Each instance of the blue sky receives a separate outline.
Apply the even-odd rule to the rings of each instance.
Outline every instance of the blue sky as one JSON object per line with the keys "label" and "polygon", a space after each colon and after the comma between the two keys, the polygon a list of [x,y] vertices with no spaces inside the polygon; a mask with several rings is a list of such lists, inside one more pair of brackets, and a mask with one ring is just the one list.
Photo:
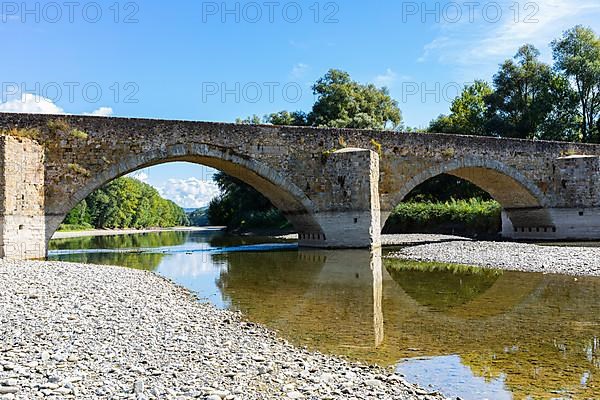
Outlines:
{"label": "blue sky", "polygon": [[[389,87],[392,97],[398,100],[407,126],[422,127],[439,114],[447,111],[449,103],[461,86],[478,78],[490,80],[499,63],[513,55],[521,44],[528,42],[537,45],[546,61],[552,60],[547,43],[575,24],[589,25],[600,33],[600,2],[596,0],[565,0],[476,2],[328,1],[217,2],[181,1],[171,4],[157,1],[121,2],[93,2],[13,2],[0,2],[0,31],[3,59],[0,70],[2,96],[0,110],[9,111],[85,114],[218,121],[230,121],[253,114],[261,115],[280,110],[309,110],[314,98],[309,87],[330,68],[346,69],[355,80]],[[167,164],[137,173],[139,177],[159,188],[163,194],[188,207],[204,204],[217,192],[210,180],[212,170],[188,164]]]}

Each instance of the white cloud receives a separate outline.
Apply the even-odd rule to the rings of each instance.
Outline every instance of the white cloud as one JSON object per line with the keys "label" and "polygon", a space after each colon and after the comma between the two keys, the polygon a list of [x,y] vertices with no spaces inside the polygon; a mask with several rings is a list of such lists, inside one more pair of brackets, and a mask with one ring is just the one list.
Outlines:
{"label": "white cloud", "polygon": [[84,115],[96,116],[109,117],[113,114],[113,109],[110,107],[101,107],[96,110],[90,113],[84,113]]}
{"label": "white cloud", "polygon": [[473,21],[469,20],[468,12],[465,10],[460,21],[455,23],[447,22],[440,24],[438,28],[438,35],[424,47],[423,52],[417,61],[425,62],[435,58],[441,63],[452,64],[472,69],[475,73],[483,65],[495,67],[505,59],[512,57],[520,46],[526,43],[532,43],[541,50],[543,58],[547,61],[552,61],[548,44],[565,30],[577,24],[595,25],[600,17],[600,2],[596,0],[539,0],[534,3],[516,3],[511,0],[506,0],[499,3],[502,11],[500,21],[493,22],[495,14],[490,10],[487,17],[482,8],[476,8]]}
{"label": "white cloud", "polygon": [[147,173],[142,170],[138,170],[140,171],[136,171],[128,175],[130,177],[138,180],[145,183],[148,183],[148,179],[149,177],[148,173]]}
{"label": "white cloud", "polygon": [[64,110],[56,105],[50,100],[40,96],[28,93],[23,93],[20,98],[8,101],[4,103],[0,103],[0,112],[15,113],[27,113],[50,114],[65,114]]}
{"label": "white cloud", "polygon": [[310,69],[309,65],[302,63],[298,63],[292,68],[291,75],[294,78],[300,78],[304,77],[308,70]]}
{"label": "white cloud", "polygon": [[[63,115],[67,114],[64,109],[55,104],[52,100],[46,98],[32,93],[22,93],[20,97],[12,99],[0,104],[0,112],[13,113],[55,114],[58,115]],[[105,116],[107,117],[113,115],[113,109],[110,107],[101,107],[90,113],[83,113],[83,115]]]}
{"label": "white cloud", "polygon": [[164,197],[173,201],[182,207],[189,208],[196,208],[203,207],[209,204],[212,199],[219,195],[220,191],[216,183],[211,181],[201,180],[193,177],[185,179],[170,179],[164,184],[157,188],[160,194]]}
{"label": "white cloud", "polygon": [[396,73],[390,68],[388,68],[384,74],[379,75],[374,78],[374,81],[377,86],[382,86],[389,87],[394,83],[395,83],[398,77]]}

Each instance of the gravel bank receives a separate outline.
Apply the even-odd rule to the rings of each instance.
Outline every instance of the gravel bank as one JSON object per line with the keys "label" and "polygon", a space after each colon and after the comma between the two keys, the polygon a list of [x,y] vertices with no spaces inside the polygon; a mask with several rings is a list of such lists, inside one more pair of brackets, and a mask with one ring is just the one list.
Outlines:
{"label": "gravel bank", "polygon": [[381,242],[382,246],[401,246],[418,244],[439,243],[454,241],[468,241],[473,240],[468,238],[458,236],[437,234],[381,234]]}
{"label": "gravel bank", "polygon": [[388,257],[409,259],[421,261],[431,261],[455,263],[520,271],[565,274],[579,276],[600,276],[600,247],[573,247],[543,246],[532,244],[504,242],[453,241],[451,242],[426,244],[403,248],[398,251],[388,254]]}
{"label": "gravel bank", "polygon": [[216,309],[212,305],[200,303],[187,291],[152,273],[115,267],[49,262],[0,262],[0,398],[13,399],[58,398],[106,398],[141,399],[160,398],[171,399],[194,398],[215,400],[226,399],[442,399],[438,394],[430,394],[409,384],[390,370],[349,363],[341,359],[307,351],[292,346],[263,327],[242,321],[239,314]]}

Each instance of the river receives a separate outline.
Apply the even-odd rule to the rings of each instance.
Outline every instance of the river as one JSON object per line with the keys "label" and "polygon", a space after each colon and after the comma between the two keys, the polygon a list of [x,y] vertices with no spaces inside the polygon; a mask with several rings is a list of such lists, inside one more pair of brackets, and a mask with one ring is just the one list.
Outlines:
{"label": "river", "polygon": [[49,259],[115,265],[154,271],[197,293],[200,298],[222,308],[242,311],[249,320],[263,324],[297,345],[370,363],[393,367],[409,381],[467,400],[496,399],[599,398],[600,392],[600,279],[479,269],[440,264],[402,261],[384,258],[389,250],[300,250],[295,242],[265,238],[232,236],[218,230],[208,229],[200,232],[162,232],[115,236],[89,237],[52,240]]}

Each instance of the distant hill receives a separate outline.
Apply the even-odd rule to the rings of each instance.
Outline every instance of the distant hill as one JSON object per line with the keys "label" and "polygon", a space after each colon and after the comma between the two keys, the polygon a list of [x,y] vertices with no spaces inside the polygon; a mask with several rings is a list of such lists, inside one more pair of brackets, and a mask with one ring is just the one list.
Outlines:
{"label": "distant hill", "polygon": [[192,211],[188,212],[188,209],[184,209],[188,216],[189,222],[191,226],[206,226],[210,225],[208,218],[208,207],[201,207],[203,208],[192,209]]}

